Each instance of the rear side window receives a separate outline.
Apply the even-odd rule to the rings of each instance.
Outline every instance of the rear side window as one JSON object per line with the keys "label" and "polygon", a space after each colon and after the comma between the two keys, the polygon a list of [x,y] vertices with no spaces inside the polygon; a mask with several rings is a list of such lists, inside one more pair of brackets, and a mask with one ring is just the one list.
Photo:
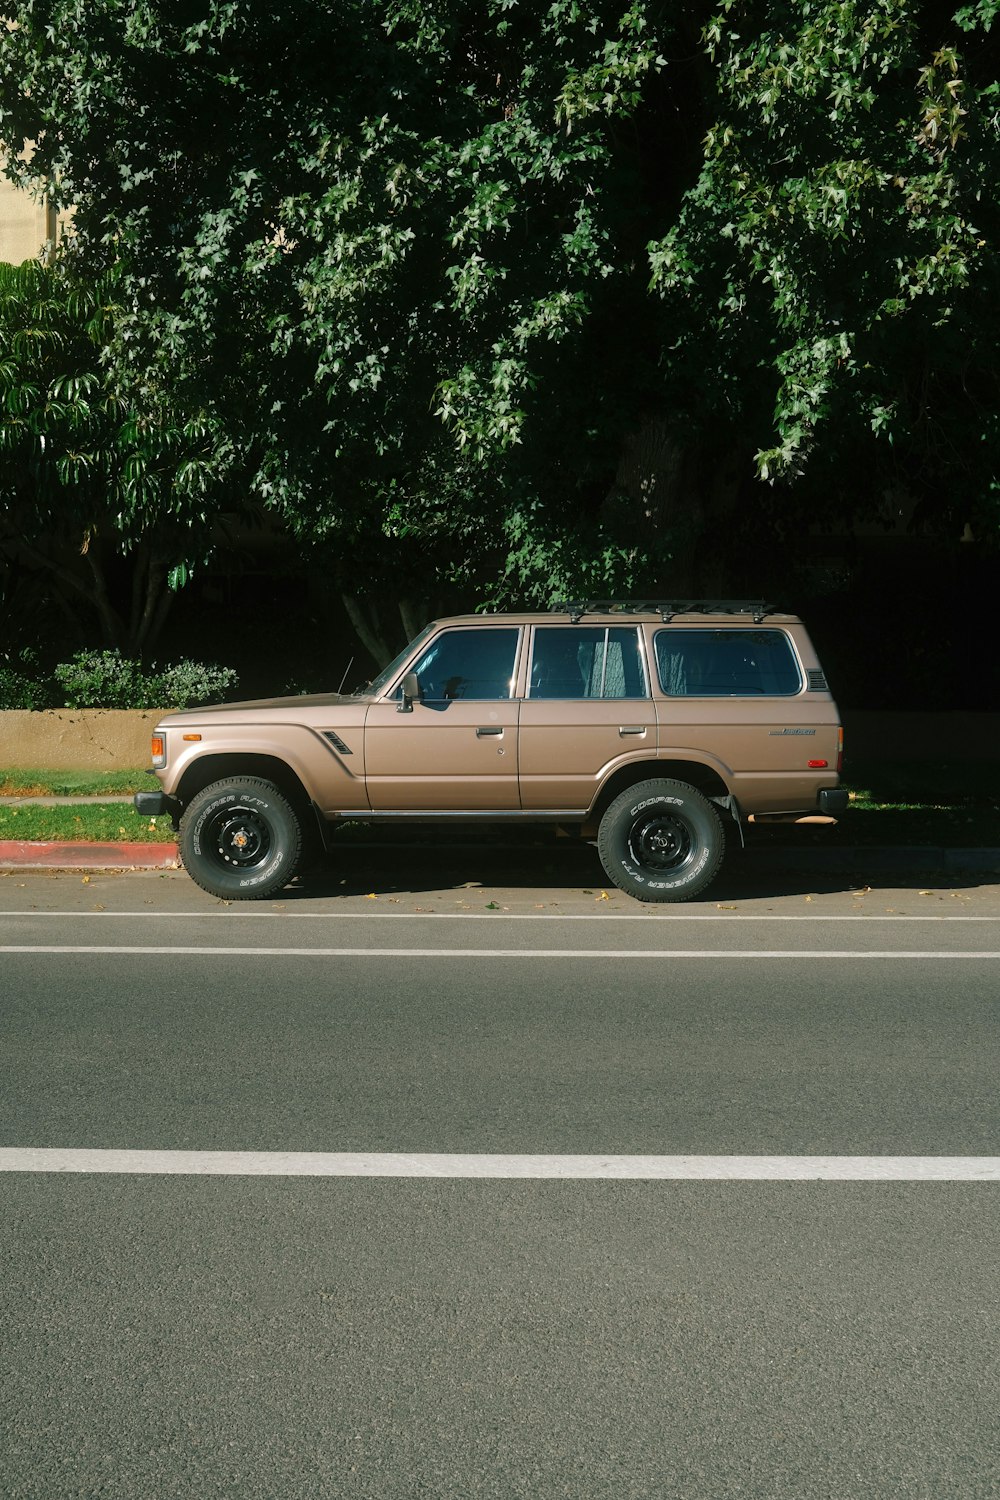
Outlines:
{"label": "rear side window", "polygon": [[426,701],[444,701],[462,699],[509,699],[512,695],[519,631],[516,627],[488,627],[447,631],[434,637],[413,667],[419,681],[422,699]]}
{"label": "rear side window", "polygon": [[529,694],[532,699],[558,699],[637,698],[649,696],[640,650],[637,627],[543,627],[535,629]]}
{"label": "rear side window", "polygon": [[662,690],[668,695],[678,697],[787,696],[798,693],[802,685],[800,670],[788,637],[780,630],[676,629],[659,630],[655,637],[655,652],[658,676]]}

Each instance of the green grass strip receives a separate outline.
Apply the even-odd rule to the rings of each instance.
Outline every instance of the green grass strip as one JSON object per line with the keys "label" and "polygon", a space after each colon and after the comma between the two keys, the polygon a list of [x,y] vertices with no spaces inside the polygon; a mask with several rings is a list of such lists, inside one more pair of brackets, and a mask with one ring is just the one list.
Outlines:
{"label": "green grass strip", "polygon": [[132,769],[113,772],[73,771],[56,771],[28,768],[0,769],[0,796],[80,796],[130,794],[142,790],[156,790],[159,782],[143,769]]}
{"label": "green grass strip", "polygon": [[57,807],[28,806],[16,807],[0,807],[0,840],[130,843],[173,842],[177,838],[168,815],[153,819],[140,816],[130,804],[95,805],[89,806],[77,804]]}

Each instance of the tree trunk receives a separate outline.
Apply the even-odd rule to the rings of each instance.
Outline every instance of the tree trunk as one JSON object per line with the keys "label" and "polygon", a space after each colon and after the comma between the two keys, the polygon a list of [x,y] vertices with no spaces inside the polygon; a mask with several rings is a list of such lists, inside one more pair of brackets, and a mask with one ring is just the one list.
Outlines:
{"label": "tree trunk", "polygon": [[92,601],[97,612],[106,644],[127,652],[128,646],[124,622],[112,603],[109,595],[101,545],[89,532],[80,551],[85,556],[93,584]]}
{"label": "tree trunk", "polygon": [[399,599],[398,606],[400,616],[407,641],[412,641],[420,632],[428,622],[430,615],[425,601],[415,601],[411,599]]}
{"label": "tree trunk", "polygon": [[141,654],[154,645],[161,632],[173,600],[173,594],[169,586],[167,564],[150,555],[143,569],[144,576],[139,593],[141,611],[133,624],[132,639],[132,648],[137,654]]}
{"label": "tree trunk", "polygon": [[372,601],[361,599],[357,596],[342,592],[342,601],[349,620],[362,644],[380,669],[389,663],[397,653],[386,640],[379,621],[377,607]]}

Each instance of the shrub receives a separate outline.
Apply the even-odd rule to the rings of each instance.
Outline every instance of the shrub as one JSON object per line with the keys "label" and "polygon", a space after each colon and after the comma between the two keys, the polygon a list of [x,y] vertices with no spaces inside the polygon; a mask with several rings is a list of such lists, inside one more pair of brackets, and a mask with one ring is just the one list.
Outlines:
{"label": "shrub", "polygon": [[80,651],[68,662],[56,665],[53,676],[63,689],[66,706],[72,708],[143,708],[156,706],[148,697],[149,679],[140,662],[122,656],[118,650]]}
{"label": "shrub", "polygon": [[0,654],[0,710],[33,710],[48,707],[52,698],[52,683],[39,668],[36,652],[30,648],[26,648],[17,653],[7,652]]}
{"label": "shrub", "polygon": [[125,657],[117,650],[79,652],[68,662],[58,665],[54,670],[55,678],[62,688],[66,707],[74,708],[114,708],[135,709],[173,707],[181,708],[219,698],[239,681],[233,669],[185,660],[162,669]]}
{"label": "shrub", "polygon": [[0,664],[0,710],[19,709],[39,709],[47,707],[51,699],[51,691],[45,683],[36,681],[13,669]]}
{"label": "shrub", "polygon": [[157,681],[160,693],[158,704],[181,708],[222,699],[227,691],[238,684],[238,675],[234,669],[195,662],[191,660],[184,660],[164,669]]}

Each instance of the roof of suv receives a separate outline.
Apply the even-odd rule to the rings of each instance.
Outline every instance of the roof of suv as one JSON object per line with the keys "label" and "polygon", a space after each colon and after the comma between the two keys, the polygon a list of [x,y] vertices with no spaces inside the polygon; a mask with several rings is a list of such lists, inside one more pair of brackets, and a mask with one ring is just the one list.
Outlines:
{"label": "roof of suv", "polygon": [[762,601],[683,601],[611,603],[595,602],[569,602],[545,612],[503,612],[468,614],[436,619],[435,625],[480,625],[489,623],[526,624],[552,624],[567,623],[616,624],[652,621],[667,623],[676,620],[751,625],[768,620],[800,624],[798,616],[777,611]]}

